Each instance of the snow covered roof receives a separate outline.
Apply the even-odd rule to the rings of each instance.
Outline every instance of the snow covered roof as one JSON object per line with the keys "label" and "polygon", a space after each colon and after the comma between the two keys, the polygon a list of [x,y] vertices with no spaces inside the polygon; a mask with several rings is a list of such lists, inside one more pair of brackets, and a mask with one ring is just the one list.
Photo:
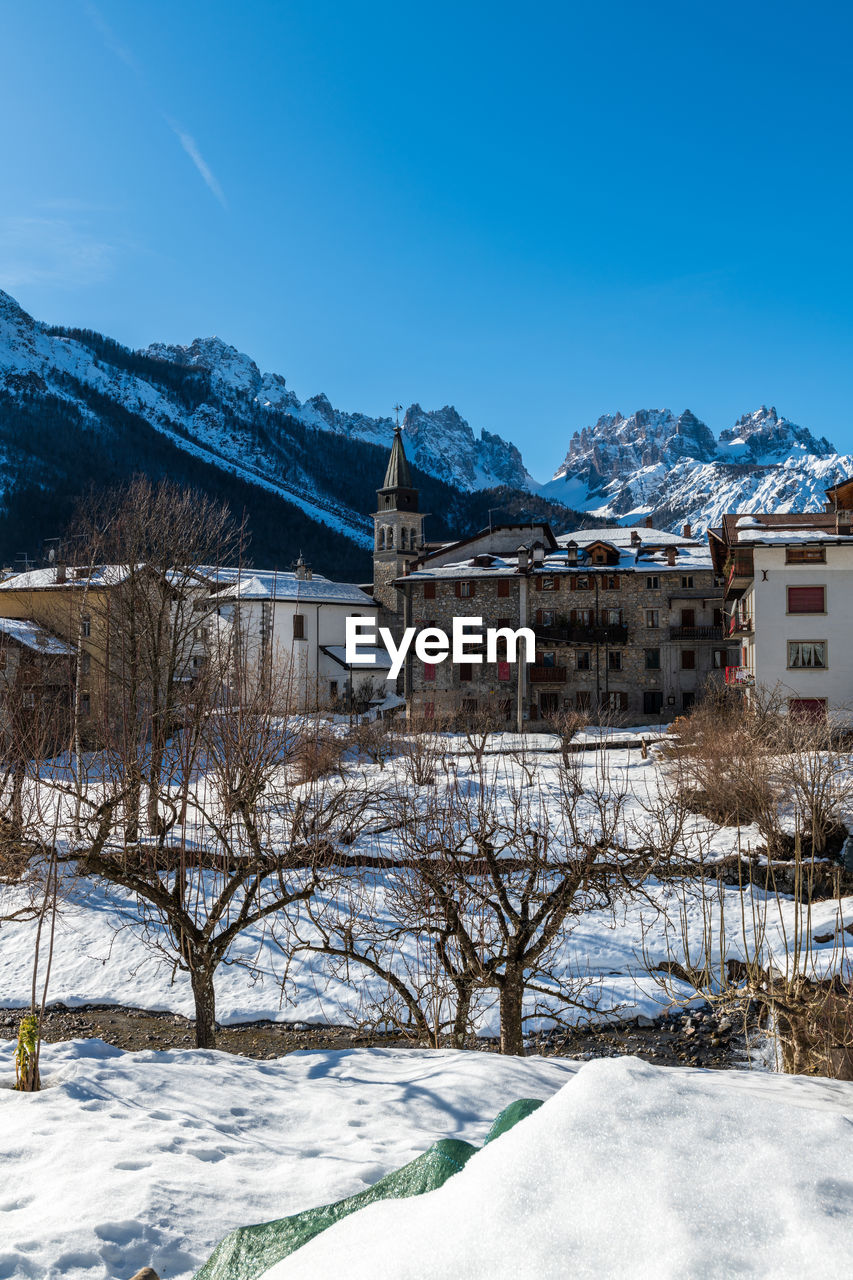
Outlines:
{"label": "snow covered roof", "polygon": [[[579,562],[570,564],[565,543],[560,550],[548,553],[542,562],[530,567],[532,573],[621,572],[683,572],[687,570],[711,570],[713,566],[707,544],[692,540],[676,539],[670,534],[670,541],[663,544],[656,541],[648,544],[612,544],[619,557],[606,565],[589,564],[585,558],[585,547],[579,546]],[[470,558],[434,567],[426,566],[416,570],[397,581],[499,577],[517,575],[517,559],[508,560],[496,556],[491,565],[478,565]],[[673,566],[667,562],[666,546],[676,546],[677,554]],[[586,546],[605,541],[602,536],[590,537]],[[574,535],[563,535],[569,542]],[[599,535],[610,531],[596,531]]]}
{"label": "snow covered roof", "polygon": [[321,603],[351,604],[364,608],[378,609],[378,603],[354,584],[334,582],[320,575],[314,574],[311,578],[299,577],[293,572],[256,570],[220,569],[216,571],[216,581],[224,585],[224,589],[217,593],[217,598],[223,600],[254,600],[307,601]]}
{"label": "snow covered roof", "polygon": [[359,661],[349,664],[346,660],[346,647],[335,645],[320,645],[321,650],[331,657],[343,667],[356,670],[389,670],[392,665],[392,659],[384,647],[359,645],[359,654],[364,655],[373,655],[373,662],[366,657],[362,656]]}
{"label": "snow covered roof", "polygon": [[53,655],[72,655],[75,651],[70,645],[46,631],[34,621],[25,619],[16,619],[0,617],[0,639],[5,636],[33,650]]}
{"label": "snow covered roof", "polygon": [[814,542],[836,544],[853,544],[853,537],[831,533],[825,530],[817,529],[784,530],[767,528],[758,525],[754,527],[738,528],[738,543],[786,545],[794,545]]}
{"label": "snow covered roof", "polygon": [[656,546],[675,545],[703,545],[696,540],[670,531],[654,529],[643,526],[626,526],[618,525],[592,529],[583,529],[567,532],[557,536],[557,541],[563,548],[572,541],[582,548],[596,541],[604,541],[616,547],[636,546],[637,535],[643,543]]}
{"label": "snow covered roof", "polygon": [[128,575],[130,568],[126,565],[99,565],[77,569],[70,566],[66,568],[64,580],[58,579],[62,569],[54,565],[49,567],[16,574],[0,582],[0,590],[38,590],[61,587],[103,587],[114,586],[123,581]]}

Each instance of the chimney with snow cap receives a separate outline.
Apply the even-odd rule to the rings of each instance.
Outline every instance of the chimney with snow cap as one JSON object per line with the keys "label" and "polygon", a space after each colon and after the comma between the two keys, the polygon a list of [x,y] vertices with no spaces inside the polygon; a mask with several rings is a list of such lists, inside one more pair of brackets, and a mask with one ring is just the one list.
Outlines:
{"label": "chimney with snow cap", "polygon": [[671,545],[666,547],[666,557],[667,563],[670,567],[674,567],[676,562],[677,548]]}
{"label": "chimney with snow cap", "polygon": [[692,539],[692,529],[690,523],[686,523],[683,525],[682,536],[686,539]]}
{"label": "chimney with snow cap", "polygon": [[518,549],[517,553],[518,557],[518,569],[523,572],[527,570],[529,563],[529,548],[525,545],[521,545]]}

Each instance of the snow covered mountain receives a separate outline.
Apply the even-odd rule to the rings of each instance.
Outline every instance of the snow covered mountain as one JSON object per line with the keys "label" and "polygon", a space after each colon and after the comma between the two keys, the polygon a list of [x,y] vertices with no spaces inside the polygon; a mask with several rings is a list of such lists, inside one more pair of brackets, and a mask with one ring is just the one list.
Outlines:
{"label": "snow covered mountain", "polygon": [[[301,402],[278,373],[262,373],[252,359],[217,338],[197,339],[188,346],[156,345],[134,352],[93,331],[50,327],[34,320],[9,295],[0,291],[0,510],[24,490],[42,495],[85,487],[84,478],[97,483],[124,478],[136,468],[173,474],[220,489],[224,483],[232,500],[236,486],[243,504],[256,511],[259,489],[273,505],[282,503],[302,514],[302,523],[284,520],[290,537],[315,540],[307,521],[344,536],[361,548],[362,573],[372,538],[371,514],[393,432],[394,420],[335,410],[324,394]],[[518,448],[485,431],[477,438],[466,421],[450,406],[429,413],[413,403],[403,421],[409,458],[420,471],[435,479],[429,510],[453,514],[458,525],[465,492],[498,486],[531,492],[536,484],[524,468]],[[436,516],[433,536],[446,536],[444,517]]]}
{"label": "snow covered mountain", "polygon": [[543,495],[594,515],[629,523],[651,514],[657,525],[674,527],[687,520],[698,533],[718,523],[724,511],[822,510],[825,488],[853,472],[853,455],[839,455],[830,442],[778,415],[775,408],[764,407],[744,416],[716,439],[708,427],[687,410],[677,416],[669,410],[640,410],[626,418],[619,414],[605,416],[572,437],[566,458],[551,480],[538,490]]}
{"label": "snow covered mountain", "polygon": [[[156,344],[135,352],[93,331],[50,327],[33,320],[9,295],[0,291],[0,557],[12,539],[21,547],[61,529],[62,505],[89,485],[115,482],[140,469],[201,485],[253,513],[256,556],[277,564],[285,546],[323,546],[324,564],[338,568],[334,539],[348,539],[350,573],[367,573],[375,492],[393,432],[393,419],[335,409],[323,393],[301,402],[279,373],[263,373],[252,359],[218,338],[197,339],[187,346]],[[417,470],[433,538],[469,532],[483,524],[497,502],[481,491],[500,487],[499,502],[512,519],[543,515],[563,528],[581,512],[593,517],[630,523],[650,514],[663,528],[689,521],[700,533],[727,511],[821,509],[824,487],[853,472],[853,457],[837,455],[831,443],[763,406],[717,436],[688,409],[677,416],[667,409],[608,415],[573,435],[565,460],[548,484],[538,485],[526,469],[518,447],[483,429],[478,436],[451,405],[430,412],[412,403],[402,420],[407,453]]]}

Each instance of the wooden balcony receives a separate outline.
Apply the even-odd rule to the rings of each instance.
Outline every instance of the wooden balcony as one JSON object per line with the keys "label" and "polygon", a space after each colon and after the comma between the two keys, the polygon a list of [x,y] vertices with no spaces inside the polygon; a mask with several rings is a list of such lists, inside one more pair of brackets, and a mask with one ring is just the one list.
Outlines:
{"label": "wooden balcony", "polygon": [[537,665],[529,666],[528,671],[530,682],[536,684],[558,684],[565,683],[567,676],[567,668],[562,666]]}
{"label": "wooden balcony", "polygon": [[695,626],[691,627],[671,626],[670,631],[670,638],[674,640],[716,642],[724,640],[724,630],[722,626]]}
{"label": "wooden balcony", "polygon": [[566,624],[547,627],[536,624],[533,628],[537,640],[545,644],[550,643],[565,644],[565,643],[594,645],[603,644],[625,644],[628,638],[628,627],[623,624]]}

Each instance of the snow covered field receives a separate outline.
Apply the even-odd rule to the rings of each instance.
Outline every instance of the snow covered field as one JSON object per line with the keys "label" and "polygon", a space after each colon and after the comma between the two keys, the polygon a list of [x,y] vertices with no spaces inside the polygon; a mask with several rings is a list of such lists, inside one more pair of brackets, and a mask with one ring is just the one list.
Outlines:
{"label": "snow covered field", "polygon": [[[645,884],[647,896],[617,904],[615,912],[591,910],[574,920],[562,946],[561,964],[585,989],[585,1001],[597,1001],[603,1018],[657,1017],[670,999],[646,968],[667,960],[684,962],[687,948],[696,961],[709,923],[714,959],[720,959],[719,905],[715,888],[691,881],[675,886],[651,880]],[[108,893],[89,881],[74,882],[58,917],[49,999],[71,1005],[106,1002],[193,1015],[193,1001],[188,978],[143,942],[134,907],[115,890]],[[348,981],[320,956],[303,951],[289,962],[286,984],[281,930],[257,929],[241,934],[231,953],[232,964],[219,966],[216,976],[216,1016],[222,1024],[262,1018],[342,1024],[363,1015],[367,1004],[382,997],[383,983],[364,970],[352,965]],[[655,758],[643,760],[638,749],[616,749],[577,756],[584,785],[592,792],[605,784],[625,797],[622,837],[627,845],[640,839],[662,780]],[[792,938],[793,903],[777,903],[755,890],[756,914],[740,915],[740,890],[731,887],[723,893],[726,921],[725,956],[742,958],[762,930],[766,958],[783,967],[786,941]],[[0,1008],[27,1004],[30,998],[35,922],[0,923]],[[813,904],[808,925],[812,940],[809,961],[814,973],[844,963],[845,928],[853,921],[853,898]],[[714,861],[760,841],[755,828],[719,828],[695,816],[685,826],[682,851]],[[506,753],[485,757],[483,769],[500,773],[501,803],[509,807],[524,770]],[[533,738],[537,754],[530,757],[544,802],[557,793],[558,754],[541,752],[541,740]],[[474,1025],[481,1035],[498,1034],[497,1001],[486,994],[475,1013]],[[397,850],[397,832],[386,829],[380,836],[362,837],[356,847],[367,853],[393,855]],[[455,778],[477,785],[474,764],[459,756]],[[362,772],[386,783],[399,764],[393,761],[382,770],[368,764]],[[384,911],[382,877],[368,905],[374,914]],[[460,753],[464,741],[458,737],[452,745]]]}
{"label": "snow covered field", "polygon": [[[628,1058],[578,1063],[452,1051],[380,1050],[295,1054],[263,1064],[209,1051],[124,1054],[99,1042],[79,1042],[44,1047],[46,1089],[35,1095],[0,1088],[0,1279],[117,1280],[152,1264],[164,1280],[187,1280],[220,1238],[236,1225],[271,1219],[356,1192],[425,1150],[436,1137],[458,1137],[479,1145],[497,1111],[520,1095],[552,1099],[539,1112],[472,1159],[444,1188],[418,1200],[372,1206],[337,1226],[269,1273],[271,1280],[407,1280],[601,1277],[793,1277],[847,1274],[853,1241],[853,1084],[763,1074],[657,1069]],[[0,1044],[0,1078],[12,1079],[12,1044]]]}

